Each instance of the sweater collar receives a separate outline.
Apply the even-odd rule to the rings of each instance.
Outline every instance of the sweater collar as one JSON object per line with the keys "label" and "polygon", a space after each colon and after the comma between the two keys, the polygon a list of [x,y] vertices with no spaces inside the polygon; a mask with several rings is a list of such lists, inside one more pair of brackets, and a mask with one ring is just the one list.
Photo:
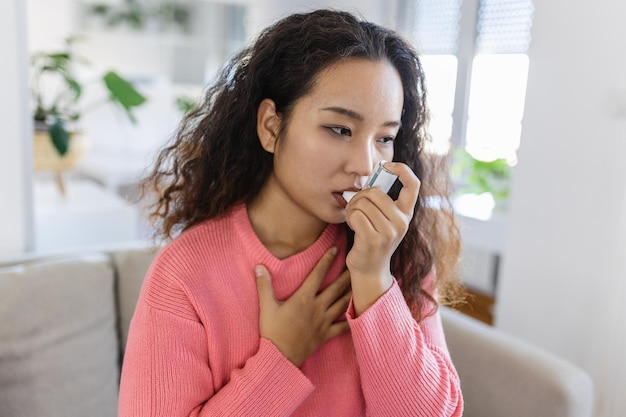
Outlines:
{"label": "sweater collar", "polygon": [[342,225],[334,224],[328,224],[315,242],[307,248],[302,251],[283,259],[276,258],[263,244],[254,231],[248,215],[246,204],[240,204],[233,208],[233,218],[235,229],[240,238],[247,250],[257,262],[265,265],[270,271],[275,270],[277,272],[285,268],[297,268],[301,267],[308,268],[311,264],[311,260],[315,263],[331,246],[336,245],[341,246],[339,249],[345,248],[345,234],[342,233],[344,229]]}

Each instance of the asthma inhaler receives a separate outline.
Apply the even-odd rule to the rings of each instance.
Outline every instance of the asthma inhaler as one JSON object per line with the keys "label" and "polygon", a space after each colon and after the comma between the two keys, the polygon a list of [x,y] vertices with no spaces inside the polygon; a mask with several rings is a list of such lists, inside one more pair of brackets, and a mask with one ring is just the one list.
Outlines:
{"label": "asthma inhaler", "polygon": [[[377,164],[375,168],[372,173],[368,179],[364,188],[376,187],[380,188],[383,192],[388,193],[398,176],[394,174],[388,170],[384,168],[384,164],[388,161],[380,160]],[[356,193],[352,191],[346,191],[341,194],[348,203]]]}

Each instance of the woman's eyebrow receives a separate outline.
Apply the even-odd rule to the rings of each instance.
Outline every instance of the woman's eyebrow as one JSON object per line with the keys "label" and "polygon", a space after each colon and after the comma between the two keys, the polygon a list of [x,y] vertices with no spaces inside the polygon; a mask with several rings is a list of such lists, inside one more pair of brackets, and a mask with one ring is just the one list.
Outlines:
{"label": "woman's eyebrow", "polygon": [[[333,112],[337,114],[343,115],[355,120],[362,121],[364,120],[364,116],[357,112],[353,110],[341,107],[335,106],[328,107],[322,108],[321,107],[320,111],[326,111]],[[396,127],[401,127],[401,121],[388,121],[383,124],[383,126]]]}
{"label": "woman's eyebrow", "polygon": [[332,106],[334,107],[328,107],[320,109],[320,111],[328,111],[343,115],[356,120],[363,121],[364,117],[359,113],[355,111],[346,108],[340,107],[336,107]]}

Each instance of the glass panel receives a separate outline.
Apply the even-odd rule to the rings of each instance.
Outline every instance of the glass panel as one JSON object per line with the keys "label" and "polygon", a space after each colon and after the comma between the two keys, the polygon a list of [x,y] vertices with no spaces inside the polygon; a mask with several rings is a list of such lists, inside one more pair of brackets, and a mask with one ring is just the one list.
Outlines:
{"label": "glass panel", "polygon": [[469,108],[469,115],[466,140],[467,150],[479,159],[490,160],[500,158],[505,158],[513,164],[518,147],[521,130],[520,122],[523,116],[528,68],[528,56],[524,54],[495,54],[491,55],[479,55],[475,57],[473,64]]}
{"label": "glass panel", "polygon": [[457,70],[457,58],[452,55],[426,55],[421,57],[426,77],[426,82],[428,94],[428,103],[431,114],[431,119],[429,127],[429,132],[433,142],[427,147],[427,151],[439,154],[445,154],[449,151],[452,126],[452,114],[454,105]]}

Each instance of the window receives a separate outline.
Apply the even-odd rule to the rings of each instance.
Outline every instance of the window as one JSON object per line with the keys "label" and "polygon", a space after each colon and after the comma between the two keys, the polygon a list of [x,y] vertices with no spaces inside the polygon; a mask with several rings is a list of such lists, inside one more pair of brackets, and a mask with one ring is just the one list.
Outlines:
{"label": "window", "polygon": [[446,153],[452,144],[464,148],[477,159],[488,160],[503,158],[514,165],[519,144],[529,62],[526,53],[529,43],[533,9],[531,0],[416,0],[415,19],[412,34],[421,54],[426,75],[432,118],[430,130],[433,141],[431,152]]}
{"label": "window", "polygon": [[443,154],[449,152],[453,123],[453,112],[455,104],[455,95],[458,66],[457,50],[459,31],[459,23],[461,16],[461,0],[419,0],[416,6],[416,17],[413,37],[421,55],[423,65],[426,76],[427,88],[429,92],[429,105],[431,113],[430,134],[433,140],[428,149],[432,153]]}

